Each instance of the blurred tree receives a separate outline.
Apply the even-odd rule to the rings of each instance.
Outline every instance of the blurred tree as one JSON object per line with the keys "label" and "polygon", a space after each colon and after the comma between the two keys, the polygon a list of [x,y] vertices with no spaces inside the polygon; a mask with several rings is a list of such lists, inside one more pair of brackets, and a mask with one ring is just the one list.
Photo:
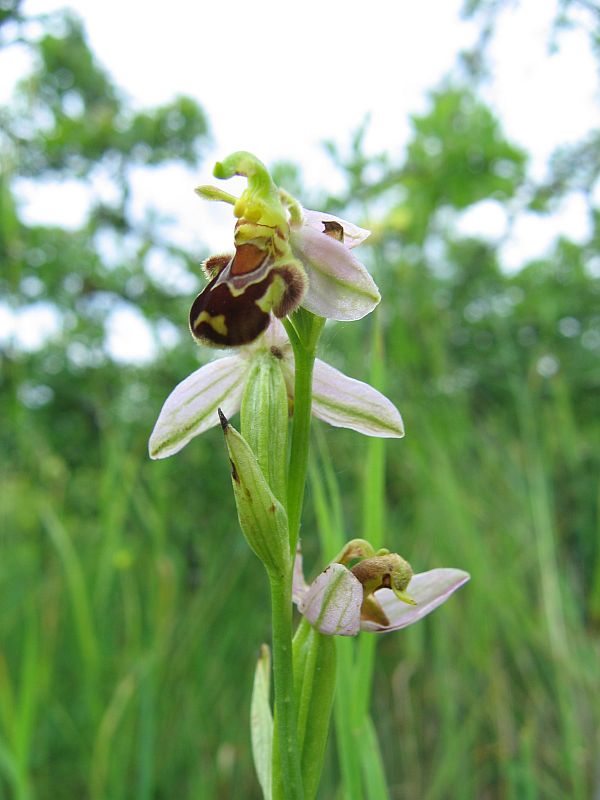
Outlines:
{"label": "blurred tree", "polygon": [[[33,72],[17,86],[13,103],[0,112],[1,205],[0,226],[0,292],[4,305],[27,322],[34,340],[39,330],[43,346],[26,351],[13,342],[4,344],[4,370],[16,370],[16,362],[23,365],[22,372],[36,377],[48,390],[38,393],[37,406],[47,406],[49,415],[56,411],[51,398],[62,398],[79,391],[81,399],[99,396],[83,387],[88,379],[94,382],[100,368],[112,370],[109,343],[110,320],[117,310],[153,324],[155,344],[176,342],[180,334],[171,321],[181,319],[184,331],[186,305],[198,282],[198,259],[169,239],[159,213],[149,208],[141,219],[130,194],[133,171],[170,163],[196,167],[208,142],[208,124],[200,107],[190,98],[180,97],[159,108],[140,111],[134,109],[90,51],[80,22],[70,12],[37,20],[18,18],[18,3],[5,10],[7,26],[19,31],[15,39],[32,54]],[[89,204],[80,228],[72,230],[26,222],[13,196],[26,186],[34,196],[38,186],[48,188],[63,180],[78,181]],[[41,332],[43,316],[55,333],[45,338]]]}
{"label": "blurred tree", "polygon": [[[420,384],[428,396],[464,397],[477,419],[502,418],[508,427],[515,424],[515,394],[530,386],[542,404],[556,402],[554,380],[569,387],[570,402],[582,427],[596,428],[594,400],[600,388],[599,354],[600,350],[598,214],[594,207],[600,173],[595,133],[554,155],[550,179],[534,182],[527,173],[527,154],[505,138],[497,118],[472,90],[461,83],[460,75],[430,94],[429,111],[412,118],[413,131],[404,156],[397,162],[386,152],[367,157],[363,146],[368,122],[352,138],[347,153],[330,141],[325,146],[348,181],[344,193],[323,201],[333,211],[353,206],[372,230],[373,264],[384,297],[394,297],[394,311],[383,309],[391,360],[402,365],[401,373],[391,377],[391,392],[399,397],[407,385]],[[591,535],[597,510],[588,470],[600,470],[600,463],[585,446],[575,455],[576,448],[569,448],[569,457],[555,449],[547,458],[553,460],[564,542],[569,544],[590,604],[592,585],[600,573],[600,553],[597,540]],[[590,239],[580,244],[559,237],[547,255],[508,273],[502,262],[502,246],[522,215],[533,211],[543,218],[574,192],[584,191],[592,223]],[[504,233],[489,238],[465,236],[460,229],[461,213],[485,201],[493,204],[499,217],[504,219]],[[331,342],[347,355],[360,353],[359,331],[349,326]],[[573,525],[566,510],[574,506],[571,490],[581,499],[584,485],[587,500],[577,504],[579,521]],[[567,487],[564,477],[571,467],[574,471]],[[594,616],[600,615],[600,606],[594,604]]]}
{"label": "blurred tree", "polygon": [[[18,315],[27,337],[1,343],[0,449],[4,456],[0,489],[2,560],[0,564],[0,795],[20,800],[81,797],[118,800],[182,797],[257,797],[244,731],[252,661],[268,625],[252,559],[233,530],[234,513],[219,470],[218,432],[164,464],[145,463],[146,439],[167,392],[198,364],[197,351],[185,334],[187,310],[197,284],[199,258],[174,243],[157,210],[136,213],[130,182],[135,172],[171,163],[198,165],[208,143],[208,121],[189,97],[143,112],[133,107],[90,51],[81,24],[70,13],[29,20],[17,0],[0,0],[0,45],[28,48],[33,68],[0,116],[0,312]],[[373,229],[369,257],[386,300],[379,311],[388,351],[387,393],[403,408],[408,439],[390,452],[389,540],[402,530],[402,548],[425,564],[458,563],[478,576],[463,603],[448,611],[447,626],[415,628],[399,646],[382,642],[380,664],[390,679],[377,697],[397,797],[589,797],[598,705],[597,653],[589,638],[588,622],[600,620],[600,553],[597,530],[600,250],[600,217],[594,203],[600,165],[596,135],[557,154],[547,181],[532,182],[523,150],[508,140],[464,65],[430,95],[428,110],[413,117],[411,139],[403,152],[367,154],[367,120],[346,147],[330,142],[326,147],[347,183],[338,196],[305,198],[301,171],[291,163],[276,164],[275,177],[310,205],[342,212]],[[574,190],[587,194],[592,234],[583,244],[559,238],[548,254],[510,275],[502,262],[502,243],[522,213],[548,214]],[[29,222],[19,197],[56,181],[74,181],[89,192],[83,222],[68,229]],[[152,363],[121,364],[112,348],[110,321],[118,310],[144,322],[157,347]],[[324,342],[338,365],[366,379],[366,325],[327,327]],[[356,515],[357,442],[351,433],[336,432],[334,463],[348,465],[339,475],[349,519]],[[461,234],[462,214],[487,201],[506,219],[506,233],[496,239]],[[566,616],[569,648],[557,650],[552,624],[561,625],[552,597]],[[334,797],[335,769],[324,790]],[[485,48],[477,56],[484,76]]]}

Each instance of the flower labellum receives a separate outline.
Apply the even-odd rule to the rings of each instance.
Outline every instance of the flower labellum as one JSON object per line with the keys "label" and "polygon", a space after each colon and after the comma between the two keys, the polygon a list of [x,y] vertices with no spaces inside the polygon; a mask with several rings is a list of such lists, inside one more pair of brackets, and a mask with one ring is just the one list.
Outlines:
{"label": "flower labellum", "polygon": [[285,259],[275,258],[258,244],[247,242],[236,246],[234,257],[218,256],[208,259],[203,268],[212,280],[196,298],[190,310],[189,324],[193,336],[201,342],[210,346],[225,347],[235,347],[250,343],[266,330],[269,324],[271,311],[278,317],[284,317],[298,306],[306,289],[306,278],[302,269],[290,259],[287,264]]}

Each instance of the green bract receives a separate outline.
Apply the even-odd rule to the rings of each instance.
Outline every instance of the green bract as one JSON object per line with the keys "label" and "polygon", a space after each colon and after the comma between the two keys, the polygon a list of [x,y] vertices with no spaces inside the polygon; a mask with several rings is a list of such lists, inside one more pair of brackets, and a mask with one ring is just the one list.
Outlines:
{"label": "green bract", "polygon": [[273,492],[280,502],[285,503],[286,499],[287,448],[288,428],[288,397],[284,378],[278,358],[269,352],[263,352],[254,360],[247,377],[241,404],[241,428],[248,443],[255,454],[262,471]]}
{"label": "green bract", "polygon": [[287,517],[285,510],[270,488],[254,454],[247,442],[229,423],[220,410],[220,417],[231,464],[231,476],[240,526],[251,548],[261,560],[270,574],[275,576],[285,574],[290,564]]}

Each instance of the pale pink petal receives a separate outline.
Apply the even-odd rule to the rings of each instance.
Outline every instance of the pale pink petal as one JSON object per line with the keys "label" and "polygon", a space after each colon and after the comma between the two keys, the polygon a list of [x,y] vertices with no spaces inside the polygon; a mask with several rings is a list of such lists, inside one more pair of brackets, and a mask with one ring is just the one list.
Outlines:
{"label": "pale pink petal", "polygon": [[414,575],[406,591],[418,604],[414,606],[408,605],[398,599],[390,589],[380,589],[374,595],[390,621],[390,626],[384,627],[374,622],[365,620],[361,621],[361,630],[373,632],[389,632],[406,627],[420,620],[446,601],[453,593],[469,580],[470,574],[461,570],[449,568],[439,568]]}
{"label": "pale pink petal", "polygon": [[281,350],[288,348],[291,352],[291,344],[282,322],[277,318],[272,316],[269,326],[265,332],[263,338],[258,340],[260,347],[269,349],[275,347]]}
{"label": "pale pink petal", "polygon": [[193,438],[203,432],[219,424],[217,409],[221,408],[226,417],[233,415],[240,407],[244,383],[251,363],[237,355],[215,360],[195,371],[175,387],[163,406],[149,441],[149,453],[151,458],[156,459],[164,458],[178,452]]}
{"label": "pale pink petal", "polygon": [[365,267],[357,260],[346,246],[330,236],[324,234],[307,225],[303,225],[300,229],[292,229],[290,237],[293,252],[302,263],[308,275],[309,285],[302,304],[306,309],[319,316],[344,321],[360,319],[373,310],[380,301],[380,295],[376,285]]}
{"label": "pale pink petal", "polygon": [[399,412],[389,399],[369,385],[349,377],[319,359],[316,358],[313,377],[313,392],[312,411],[315,416],[334,426],[350,428],[363,434],[385,438],[401,438],[404,434],[403,422]]}
{"label": "pale pink petal", "polygon": [[342,226],[344,233],[344,244],[350,249],[361,244],[370,235],[370,231],[338,217],[334,215],[318,211],[303,209],[303,223],[314,229],[320,233],[324,232],[323,222],[336,222]]}
{"label": "pale pink petal", "polygon": [[353,636],[360,631],[360,610],[363,598],[362,586],[355,576],[342,564],[332,563],[312,583],[298,605],[300,612],[323,634]]}
{"label": "pale pink petal", "polygon": [[292,580],[292,600],[296,605],[300,605],[309,588],[305,580],[303,570],[303,560],[299,541],[298,544],[294,564]]}

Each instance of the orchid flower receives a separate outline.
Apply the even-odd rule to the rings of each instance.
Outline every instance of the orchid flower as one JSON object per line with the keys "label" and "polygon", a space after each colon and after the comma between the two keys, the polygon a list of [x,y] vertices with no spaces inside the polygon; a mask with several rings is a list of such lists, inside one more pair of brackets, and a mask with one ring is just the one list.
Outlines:
{"label": "orchid flower", "polygon": [[[221,408],[226,417],[230,417],[239,410],[246,381],[257,358],[274,357],[280,365],[286,382],[288,396],[293,402],[294,388],[294,360],[292,348],[282,323],[274,318],[266,333],[255,342],[240,349],[236,354],[219,358],[201,367],[177,385],[164,404],[149,441],[150,457],[157,459],[172,455],[180,450],[193,438],[218,424],[217,408]],[[345,427],[367,435],[385,438],[401,438],[404,434],[403,422],[399,412],[389,399],[369,385],[349,377],[317,358],[314,367],[312,391],[312,414],[336,427]]]}
{"label": "orchid flower", "polygon": [[[375,551],[366,540],[356,539],[349,543],[339,556],[308,586],[304,580],[301,554],[298,549],[294,569],[293,600],[307,620],[323,634],[332,635],[355,636],[361,631],[380,633],[395,631],[413,624],[430,613],[443,603],[470,578],[468,573],[458,569],[440,568],[414,575],[409,564],[398,555],[385,550]],[[347,565],[359,558],[352,568]]]}
{"label": "orchid flower", "polygon": [[350,251],[368,236],[369,232],[330,214],[303,209],[295,199],[274,184],[265,166],[250,153],[236,152],[215,166],[214,175],[223,179],[242,174],[248,179],[248,186],[239,199],[213,186],[200,186],[196,191],[204,198],[224,201],[233,205],[237,221],[234,233],[235,253],[214,256],[206,260],[203,267],[209,283],[196,298],[190,311],[190,330],[198,340],[210,346],[235,347],[253,342],[268,327],[271,317],[283,318],[302,305],[316,315],[339,320],[358,320],[373,310],[380,300],[379,290],[365,268]]}

